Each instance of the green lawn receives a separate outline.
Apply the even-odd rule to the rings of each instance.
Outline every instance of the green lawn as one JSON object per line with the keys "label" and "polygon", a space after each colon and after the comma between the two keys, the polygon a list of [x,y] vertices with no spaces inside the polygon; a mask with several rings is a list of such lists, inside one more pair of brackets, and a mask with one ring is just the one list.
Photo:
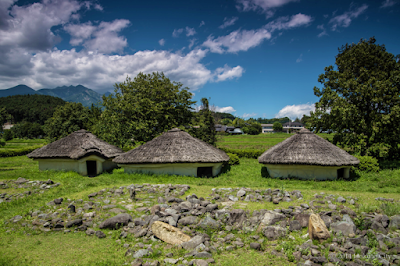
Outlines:
{"label": "green lawn", "polygon": [[[280,133],[268,133],[270,134],[248,135],[235,135],[217,136],[218,141],[217,142],[217,147],[235,149],[249,149],[262,150],[266,150],[288,138],[294,134]],[[320,133],[322,134],[316,134],[324,138],[333,139],[333,134]]]}
{"label": "green lawn", "polygon": [[[0,158],[0,181],[14,179],[22,177],[32,180],[46,180],[50,179],[61,184],[59,187],[53,188],[41,194],[36,194],[10,202],[0,204],[0,266],[5,265],[119,265],[132,261],[132,257],[125,257],[125,250],[121,244],[115,243],[120,231],[113,231],[109,237],[102,239],[86,236],[84,232],[76,233],[48,232],[30,231],[25,227],[14,225],[14,231],[6,232],[12,225],[4,223],[9,219],[17,215],[27,216],[30,211],[49,208],[45,204],[56,198],[87,200],[87,196],[91,193],[102,189],[143,183],[158,184],[188,184],[191,188],[181,199],[194,192],[200,197],[209,197],[212,188],[231,187],[246,187],[256,189],[277,188],[291,191],[296,189],[302,192],[304,199],[296,202],[281,202],[278,208],[286,208],[294,204],[308,203],[316,193],[324,192],[328,194],[357,197],[360,204],[358,208],[352,205],[344,204],[357,212],[366,211],[383,212],[383,207],[381,202],[375,200],[376,197],[392,198],[400,201],[400,169],[390,170],[383,170],[378,173],[362,173],[356,181],[314,181],[282,180],[262,177],[261,173],[263,166],[255,159],[240,158],[240,164],[235,166],[214,178],[200,178],[180,176],[136,174],[125,174],[122,169],[116,169],[111,173],[105,173],[93,178],[84,177],[72,172],[38,171],[38,163],[24,156],[15,157]],[[213,255],[217,265],[296,265],[283,258],[274,256],[267,250],[261,253],[246,249],[240,249],[229,252],[218,253]],[[286,134],[272,134],[255,136],[227,136],[220,142],[229,145],[248,145],[248,147],[258,147],[285,139]],[[276,205],[269,202],[249,202],[245,204],[239,202],[234,204],[233,208],[243,208],[249,211],[260,209],[275,209]],[[167,252],[184,255],[183,250],[167,249],[163,246],[157,259],[161,262]],[[0,189],[0,193],[22,193],[17,189]],[[271,243],[267,242],[264,247],[273,248]],[[395,212],[400,210],[398,203]]]}

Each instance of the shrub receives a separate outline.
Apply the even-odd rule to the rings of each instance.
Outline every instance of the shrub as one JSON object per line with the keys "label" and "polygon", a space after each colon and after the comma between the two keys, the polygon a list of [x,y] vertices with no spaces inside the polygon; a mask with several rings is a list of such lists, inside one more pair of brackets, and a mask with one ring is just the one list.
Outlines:
{"label": "shrub", "polygon": [[377,159],[371,156],[361,156],[355,155],[355,157],[359,159],[360,163],[358,166],[353,167],[353,170],[357,170],[367,172],[379,172],[380,168],[379,169],[379,164]]}
{"label": "shrub", "polygon": [[233,165],[238,165],[240,162],[239,156],[236,154],[231,153],[227,153],[228,157],[229,155],[229,160],[228,164],[232,166]]}
{"label": "shrub", "polygon": [[4,129],[3,138],[5,141],[8,141],[13,139],[13,132],[11,130],[7,129],[5,131]]}
{"label": "shrub", "polygon": [[256,159],[265,151],[250,149],[233,149],[221,147],[220,149],[226,152],[227,153],[232,153],[238,155],[239,158],[251,158]]}
{"label": "shrub", "polygon": [[0,139],[0,146],[5,146],[6,142]]}
{"label": "shrub", "polygon": [[16,149],[0,150],[0,157],[9,157],[25,155],[29,153],[38,148],[42,147],[42,145],[38,146],[31,146],[26,148]]}

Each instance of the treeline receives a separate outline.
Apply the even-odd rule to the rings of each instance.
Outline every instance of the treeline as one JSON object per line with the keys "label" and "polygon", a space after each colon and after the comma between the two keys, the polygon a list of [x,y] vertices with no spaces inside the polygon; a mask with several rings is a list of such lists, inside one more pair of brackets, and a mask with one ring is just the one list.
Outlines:
{"label": "treeline", "polygon": [[56,108],[65,104],[66,102],[60,98],[55,97],[46,95],[41,95],[35,94],[33,95],[17,95],[5,97],[0,97],[0,107],[5,108],[5,110],[11,117],[13,123],[28,122],[43,125],[47,119],[49,119],[53,114]]}

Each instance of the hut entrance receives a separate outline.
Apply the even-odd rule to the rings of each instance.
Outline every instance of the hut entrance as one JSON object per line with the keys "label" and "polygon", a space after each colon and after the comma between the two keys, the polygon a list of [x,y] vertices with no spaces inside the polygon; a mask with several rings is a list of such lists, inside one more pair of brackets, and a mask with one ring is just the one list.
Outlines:
{"label": "hut entrance", "polygon": [[96,161],[88,161],[90,160],[86,161],[87,170],[87,174],[89,177],[93,177],[97,175],[97,166]]}
{"label": "hut entrance", "polygon": [[197,170],[197,177],[212,177],[212,167],[198,167]]}
{"label": "hut entrance", "polygon": [[337,170],[337,178],[343,178],[344,176],[344,172],[345,168],[341,168]]}

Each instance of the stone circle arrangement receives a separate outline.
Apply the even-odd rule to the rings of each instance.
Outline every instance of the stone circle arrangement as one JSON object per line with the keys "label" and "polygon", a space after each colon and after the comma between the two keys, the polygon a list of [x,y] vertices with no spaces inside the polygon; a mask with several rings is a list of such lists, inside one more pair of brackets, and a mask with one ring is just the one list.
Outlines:
{"label": "stone circle arrangement", "polygon": [[[376,213],[370,214],[364,213],[358,214],[352,209],[358,206],[358,199],[349,197],[345,198],[338,195],[315,194],[313,199],[305,203],[300,190],[233,188],[213,188],[209,196],[205,198],[189,193],[190,185],[156,184],[132,184],[124,187],[105,188],[88,195],[86,199],[54,199],[38,210],[34,210],[24,215],[18,215],[6,221],[6,232],[11,232],[17,227],[24,227],[27,234],[44,232],[65,234],[73,232],[85,234],[89,237],[108,238],[118,235],[117,243],[123,246],[126,250],[127,265],[207,265],[215,263],[214,255],[239,249],[251,250],[261,253],[270,253],[301,265],[375,265],[379,262],[383,265],[398,265],[400,261],[400,215],[388,216]],[[27,190],[36,187],[40,190],[48,189],[58,184],[48,184],[49,181],[29,181],[24,178],[16,181],[1,182],[0,186],[26,186]],[[252,211],[246,210],[246,206],[254,202],[262,203],[271,202],[277,207],[273,210],[261,209]],[[287,208],[278,208],[283,201],[292,204]],[[22,197],[25,193],[4,197],[8,199]],[[392,201],[394,200],[378,198],[376,200]],[[185,200],[181,199],[186,194]]]}

